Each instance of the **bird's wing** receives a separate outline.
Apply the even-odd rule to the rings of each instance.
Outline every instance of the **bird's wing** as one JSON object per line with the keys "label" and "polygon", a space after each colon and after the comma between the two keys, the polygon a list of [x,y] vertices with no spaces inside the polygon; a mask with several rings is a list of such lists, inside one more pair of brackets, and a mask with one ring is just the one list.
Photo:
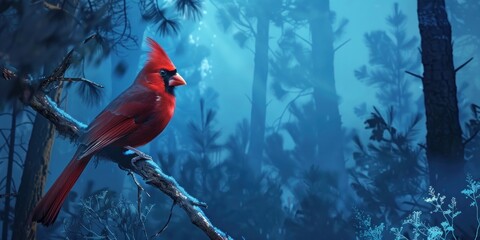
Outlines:
{"label": "bird's wing", "polygon": [[135,131],[139,126],[139,118],[143,118],[144,115],[152,110],[155,96],[150,92],[146,92],[134,87],[124,92],[107,106],[92,122],[89,126],[86,133],[80,139],[81,143],[86,146],[85,150],[81,153],[81,156],[86,156],[94,153]]}

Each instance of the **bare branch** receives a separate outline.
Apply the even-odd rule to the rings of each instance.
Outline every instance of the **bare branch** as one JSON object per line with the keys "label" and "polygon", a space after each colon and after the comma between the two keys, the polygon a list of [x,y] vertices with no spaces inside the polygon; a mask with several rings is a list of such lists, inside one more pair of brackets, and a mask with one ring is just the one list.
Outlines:
{"label": "bare branch", "polygon": [[[0,134],[3,138],[5,142],[5,143],[9,143],[10,139],[9,141],[9,137],[7,137],[7,136],[3,131],[7,129],[0,129]],[[10,130],[9,128],[8,130]]]}
{"label": "bare branch", "polygon": [[428,147],[424,144],[420,143],[417,145],[422,149],[426,150],[427,148]]}
{"label": "bare branch", "polygon": [[352,40],[350,39],[349,39],[345,41],[335,48],[333,51],[336,52],[344,46],[349,42]]}
{"label": "bare branch", "polygon": [[304,42],[311,47],[312,45],[311,41],[310,41],[299,34],[298,33],[294,33],[296,37],[303,41]]}
{"label": "bare branch", "polygon": [[166,230],[171,220],[171,218],[173,214],[173,210],[175,205],[176,205],[174,201],[170,209],[170,213],[166,223],[165,224],[160,231],[159,231],[154,235],[151,237],[152,239],[157,237]]}
{"label": "bare branch", "polygon": [[[60,64],[59,65],[53,72],[50,76],[44,78],[40,86],[42,90],[44,90],[52,83],[58,81],[83,81],[98,87],[103,88],[101,85],[88,80],[83,78],[66,78],[64,77],[65,73],[70,66],[72,62],[72,57],[73,53],[75,50],[75,48],[72,48],[67,54]],[[87,43],[89,41],[97,36],[98,35],[94,34],[86,38],[82,43],[83,44]],[[14,73],[10,71],[11,72],[6,74],[11,76]],[[4,76],[6,75],[4,69]]]}
{"label": "bare branch", "polygon": [[83,43],[84,44],[88,42],[92,39],[98,36],[96,35],[98,34],[93,34],[91,35],[84,40]]}
{"label": "bare branch", "polygon": [[423,76],[419,75],[409,71],[405,71],[406,73],[410,75],[423,80]]}
{"label": "bare branch", "polygon": [[59,81],[72,82],[85,82],[96,87],[100,88],[104,88],[104,86],[102,85],[87,79],[83,78],[64,78]]}
{"label": "bare branch", "polygon": [[469,138],[465,139],[464,143],[463,141],[463,146],[465,146],[474,139],[475,139],[480,131],[480,128],[477,128],[475,132],[471,135],[470,134]]}
{"label": "bare branch", "polygon": [[149,197],[151,197],[150,196],[140,184],[137,180],[134,174],[130,171],[128,171],[128,175],[131,175],[133,180],[137,187],[137,208],[139,220],[141,222],[144,234],[145,234],[145,239],[148,239],[148,236],[144,221],[142,218],[141,204],[142,200],[141,195],[144,190]]}
{"label": "bare branch", "polygon": [[278,118],[277,118],[273,121],[273,125],[277,125],[277,131],[279,130],[282,124],[282,120],[285,114],[294,103],[300,98],[312,94],[312,92],[307,92],[308,89],[304,89],[297,93],[297,95],[290,101],[289,101]]}
{"label": "bare branch", "polygon": [[71,59],[74,49],[71,49],[61,63],[53,72],[51,75],[43,79],[42,80],[40,86],[41,90],[46,90],[48,86],[54,82],[59,81],[59,80],[64,78],[64,74],[71,64]]}
{"label": "bare branch", "polygon": [[455,73],[462,69],[464,67],[471,62],[474,58],[472,56],[471,58],[461,65],[454,70],[455,72]]}

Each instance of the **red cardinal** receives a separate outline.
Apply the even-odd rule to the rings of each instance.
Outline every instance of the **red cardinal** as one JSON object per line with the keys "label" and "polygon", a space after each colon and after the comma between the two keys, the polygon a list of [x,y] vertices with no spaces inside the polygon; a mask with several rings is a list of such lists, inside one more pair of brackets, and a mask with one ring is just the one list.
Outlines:
{"label": "red cardinal", "polygon": [[173,116],[175,106],[174,87],[186,84],[185,80],[178,74],[176,68],[160,45],[153,40],[148,38],[151,49],[147,63],[138,75],[134,83],[114,100],[95,118],[86,131],[80,138],[80,146],[70,162],[34,210],[32,219],[47,226],[52,224],[56,219],[66,197],[91,158],[98,152],[108,146],[117,146],[132,150],[136,147],[146,144],[160,134]]}

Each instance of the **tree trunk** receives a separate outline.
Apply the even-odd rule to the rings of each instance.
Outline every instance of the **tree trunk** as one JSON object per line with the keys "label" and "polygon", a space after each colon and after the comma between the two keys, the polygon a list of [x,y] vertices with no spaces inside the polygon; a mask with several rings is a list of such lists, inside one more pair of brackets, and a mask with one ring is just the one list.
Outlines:
{"label": "tree trunk", "polygon": [[269,33],[270,21],[267,14],[260,14],[257,18],[257,29],[255,43],[254,72],[252,88],[251,111],[251,119],[250,136],[248,156],[253,171],[260,172],[264,142],[265,131],[266,111],[266,96],[268,72],[268,67]]}
{"label": "tree trunk", "polygon": [[430,177],[430,184],[435,187],[438,191],[456,193],[461,190],[465,179],[463,170],[464,164],[464,148],[462,142],[462,133],[459,121],[459,111],[457,101],[456,75],[453,60],[451,28],[446,11],[444,0],[431,1],[427,0],[418,0],[418,18],[421,37],[422,61],[424,67],[423,82],[427,130],[427,147],[426,152],[429,165]]}
{"label": "tree trunk", "polygon": [[[36,233],[36,223],[32,223],[29,219],[31,213],[41,198],[45,187],[52,149],[55,137],[55,126],[38,113],[35,118],[26,156],[25,163],[15,207],[15,216],[13,228],[13,239],[35,239]],[[63,87],[61,86],[51,92],[51,97],[55,102],[59,102]]]}
{"label": "tree trunk", "polygon": [[12,113],[10,133],[10,138],[8,143],[9,147],[8,158],[6,182],[5,193],[5,200],[3,221],[2,236],[2,240],[8,240],[9,227],[10,221],[11,206],[10,205],[12,192],[11,191],[13,173],[13,169],[15,153],[15,146],[17,118],[17,106],[18,108],[17,100],[14,100],[12,108]]}
{"label": "tree trunk", "polygon": [[312,41],[312,72],[316,74],[313,94],[315,103],[316,110],[315,117],[317,137],[317,153],[318,159],[311,159],[321,162],[311,162],[319,165],[324,169],[336,171],[343,170],[345,166],[344,161],[343,144],[344,144],[341,119],[338,107],[338,98],[335,84],[334,65],[334,50],[333,46],[334,40],[334,35],[332,27],[332,19],[329,1],[319,1],[314,4],[317,14],[309,20],[309,25]]}

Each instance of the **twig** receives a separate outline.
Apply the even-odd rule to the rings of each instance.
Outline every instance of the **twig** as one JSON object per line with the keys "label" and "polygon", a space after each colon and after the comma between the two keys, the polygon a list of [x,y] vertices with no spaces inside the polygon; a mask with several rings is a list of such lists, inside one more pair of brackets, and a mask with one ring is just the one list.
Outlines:
{"label": "twig", "polygon": [[[42,80],[40,85],[40,89],[44,91],[46,90],[48,86],[54,82],[69,81],[83,81],[98,87],[103,88],[103,86],[86,79],[82,78],[66,78],[64,77],[65,73],[70,66],[72,62],[71,60],[72,58],[73,53],[75,50],[75,48],[72,48],[67,54],[59,65],[53,72],[50,76],[47,77]],[[85,39],[81,44],[85,44],[92,39],[96,37],[96,34],[93,34]],[[10,73],[11,76],[14,73]]]}
{"label": "twig", "polygon": [[87,79],[83,78],[64,78],[59,81],[70,82],[85,82],[99,88],[104,88],[104,86],[102,85]]}
{"label": "twig", "polygon": [[35,113],[28,109],[23,109],[23,111],[33,116],[35,116]]}
{"label": "twig", "polygon": [[171,220],[173,213],[174,206],[177,204],[173,201],[171,206],[169,216],[166,223],[165,224],[160,231],[159,231],[154,235],[150,238],[152,239],[157,237],[166,230]]}
{"label": "twig", "polygon": [[69,67],[71,63],[71,58],[73,53],[73,49],[68,52],[66,56],[61,63],[53,72],[51,75],[41,80],[40,89],[42,90],[46,90],[49,85],[54,82],[63,79],[66,71]]}
{"label": "twig", "polygon": [[310,46],[311,48],[312,44],[310,41],[299,34],[298,33],[294,33],[296,37],[300,39]]}
{"label": "twig", "polygon": [[[104,220],[95,209],[93,209],[90,201],[89,205],[85,204],[84,203],[83,208],[87,210],[89,214],[90,214],[98,220],[99,224],[103,224],[100,226],[103,226],[109,233],[110,234],[114,237],[115,237],[115,235],[111,229],[109,227],[108,222],[108,218],[104,223]],[[97,206],[98,204],[98,199],[96,199],[97,201]]]}
{"label": "twig", "polygon": [[352,40],[350,39],[349,39],[345,41],[335,48],[333,51],[336,52],[344,46],[349,42]]}
{"label": "twig", "polygon": [[273,121],[273,125],[275,125],[278,121],[277,127],[277,131],[279,130],[282,122],[282,120],[285,114],[294,103],[300,98],[312,94],[312,92],[305,92],[309,89],[304,89],[299,92],[298,93],[285,107],[280,116]]}
{"label": "twig", "polygon": [[462,69],[464,67],[471,62],[474,58],[472,56],[471,58],[461,65],[454,70],[455,72],[455,73]]}
{"label": "twig", "polygon": [[150,196],[140,184],[137,180],[134,174],[130,171],[128,171],[128,175],[131,175],[133,180],[137,187],[137,210],[139,219],[142,225],[142,226],[146,239],[148,239],[148,235],[146,229],[144,221],[142,218],[141,202],[142,202],[141,194],[144,190],[149,197],[151,197]]}
{"label": "twig", "polygon": [[249,102],[251,104],[252,104],[252,100],[246,93],[245,96]]}
{"label": "twig", "polygon": [[7,136],[3,131],[4,131],[4,129],[0,129],[0,134],[3,138],[6,143],[10,141],[9,140]]}
{"label": "twig", "polygon": [[410,75],[423,80],[423,76],[419,75],[420,74],[416,74],[414,73],[409,71],[405,71],[406,73]]}
{"label": "twig", "polygon": [[123,7],[124,23],[123,30],[120,36],[117,41],[112,45],[115,45],[122,40],[122,39],[125,35],[128,25],[127,8],[126,0],[123,0]]}
{"label": "twig", "polygon": [[97,35],[98,34],[93,34],[91,35],[84,40],[83,43],[84,44],[85,44],[91,40],[92,39],[96,37]]}
{"label": "twig", "polygon": [[131,175],[134,182],[139,190],[143,191],[148,195],[146,196],[151,197],[149,193],[146,191],[145,190],[140,184],[133,173],[127,169],[126,171],[128,171],[128,175]]}
{"label": "twig", "polygon": [[425,144],[418,143],[417,145],[421,148],[425,150],[427,150],[427,148]]}
{"label": "twig", "polygon": [[470,137],[464,140],[466,141],[463,142],[463,146],[465,146],[474,139],[475,139],[478,134],[480,131],[480,127],[477,127],[476,132],[475,130],[474,134],[470,135]]}

